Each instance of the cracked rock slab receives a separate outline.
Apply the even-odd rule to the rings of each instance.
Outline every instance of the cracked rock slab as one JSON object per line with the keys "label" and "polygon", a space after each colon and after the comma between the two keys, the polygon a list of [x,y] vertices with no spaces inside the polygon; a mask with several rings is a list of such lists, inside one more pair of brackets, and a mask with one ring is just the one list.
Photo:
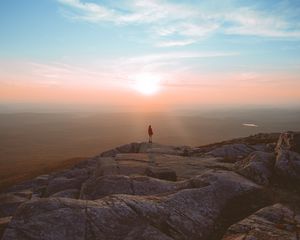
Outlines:
{"label": "cracked rock slab", "polygon": [[238,172],[244,176],[252,180],[258,184],[263,185],[268,185],[272,176],[275,160],[275,155],[272,153],[257,151],[253,152],[249,156],[242,160],[235,163],[235,167],[237,171]]}
{"label": "cracked rock slab", "polygon": [[118,194],[105,197],[96,201],[61,198],[35,199],[21,205],[4,233],[3,240],[40,240],[69,239],[82,240],[86,239],[127,240],[141,239],[166,240],[174,239],[191,240],[208,240],[217,231],[218,221],[229,216],[225,215],[229,212],[232,219],[231,203],[236,201],[243,202],[238,210],[239,214],[250,209],[251,204],[257,204],[263,193],[262,188],[254,183],[233,172],[225,171],[208,171],[203,174],[192,179],[192,184],[182,189],[169,194],[156,196],[142,196]]}
{"label": "cracked rock slab", "polygon": [[182,188],[188,186],[189,182],[188,181],[178,182],[174,182],[161,180],[145,176],[134,176],[114,175],[109,176],[103,176],[96,179],[91,178],[82,186],[80,198],[83,199],[88,199],[92,200],[97,199],[113,194],[119,194],[142,195],[151,195],[163,193],[170,192],[181,189]]}
{"label": "cracked rock slab", "polygon": [[287,150],[296,152],[300,154],[300,132],[286,132],[281,134],[278,140],[275,150],[278,152],[281,150]]}
{"label": "cracked rock slab", "polygon": [[299,153],[287,150],[280,150],[277,155],[275,165],[275,170],[277,174],[283,178],[291,181],[292,182],[300,182],[300,155]]}
{"label": "cracked rock slab", "polygon": [[266,207],[260,210],[241,221],[231,226],[227,231],[222,240],[298,240],[300,235],[300,213],[293,210],[289,207],[285,206],[281,204],[276,204],[272,206]]}

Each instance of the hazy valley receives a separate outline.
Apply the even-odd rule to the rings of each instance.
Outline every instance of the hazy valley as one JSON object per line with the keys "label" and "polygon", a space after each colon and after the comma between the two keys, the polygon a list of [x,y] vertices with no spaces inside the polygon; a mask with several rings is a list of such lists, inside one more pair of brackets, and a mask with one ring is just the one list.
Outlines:
{"label": "hazy valley", "polygon": [[[59,168],[66,167],[83,159],[98,154],[107,149],[129,142],[140,142],[147,141],[147,124],[152,124],[154,131],[154,141],[162,144],[198,146],[238,137],[242,137],[261,132],[280,132],[290,130],[300,130],[300,111],[296,109],[285,110],[273,109],[236,110],[228,109],[226,110],[194,111],[159,113],[67,113],[1,113],[0,118],[0,161],[1,165],[0,178],[1,187]],[[246,123],[254,124],[258,127],[242,125]]]}

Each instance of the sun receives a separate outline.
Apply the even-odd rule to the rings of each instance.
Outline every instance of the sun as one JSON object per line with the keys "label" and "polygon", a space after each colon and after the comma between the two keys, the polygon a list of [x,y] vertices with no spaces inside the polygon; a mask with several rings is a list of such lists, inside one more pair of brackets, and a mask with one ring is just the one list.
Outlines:
{"label": "sun", "polygon": [[136,75],[133,78],[134,81],[133,88],[137,91],[144,95],[153,95],[157,93],[160,89],[160,83],[161,79],[160,75],[157,74],[144,72]]}

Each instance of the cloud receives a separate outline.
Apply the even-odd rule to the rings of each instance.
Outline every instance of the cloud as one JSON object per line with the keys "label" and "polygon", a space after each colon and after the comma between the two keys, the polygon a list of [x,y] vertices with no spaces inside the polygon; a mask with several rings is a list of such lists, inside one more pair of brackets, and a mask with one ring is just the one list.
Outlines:
{"label": "cloud", "polygon": [[261,77],[260,74],[259,74],[255,72],[244,72],[240,74],[239,73],[238,77],[240,80],[245,81],[252,81],[260,78]]}
{"label": "cloud", "polygon": [[114,11],[98,4],[92,3],[84,3],[79,0],[59,0],[57,1],[74,9],[72,10],[75,10],[74,14],[69,16],[73,16],[75,18],[88,21],[95,22],[101,21],[106,19],[111,21],[115,15]]}
{"label": "cloud", "polygon": [[[94,59],[87,62],[75,63],[70,60],[63,60],[56,62],[26,62],[14,63],[11,65],[19,65],[18,69],[24,69],[23,75],[28,76],[32,82],[43,85],[70,86],[83,86],[104,87],[126,87],[131,82],[129,75],[146,72],[152,72],[164,76],[173,76],[172,84],[177,81],[174,76],[179,76],[179,73],[187,71],[185,62],[192,59],[203,58],[214,58],[239,55],[235,52],[205,52],[173,51],[175,52],[163,53],[156,53],[143,55],[132,57],[128,57],[109,59]],[[9,71],[14,71],[13,68],[8,65],[7,69],[12,69]]]}
{"label": "cloud", "polygon": [[177,51],[179,52],[173,52],[156,54],[152,54],[135,57],[129,58],[126,60],[128,63],[132,63],[136,64],[141,63],[148,63],[166,61],[176,61],[184,59],[201,58],[211,58],[218,57],[235,56],[240,54],[236,52],[186,52],[180,51],[182,52]]}
{"label": "cloud", "polygon": [[180,46],[184,46],[192,44],[196,42],[198,40],[191,39],[187,39],[185,40],[177,40],[163,41],[156,44],[156,46],[161,47],[169,47]]}
{"label": "cloud", "polygon": [[206,21],[208,22],[196,23],[198,24],[192,23],[188,23],[184,22],[182,23],[178,23],[174,25],[166,26],[160,28],[156,28],[156,30],[157,34],[163,36],[167,36],[175,34],[192,37],[203,37],[217,30],[219,26],[219,24],[215,22],[210,22]]}
{"label": "cloud", "polygon": [[191,16],[194,14],[194,10],[185,6],[181,4],[171,4],[166,2],[162,2],[155,0],[144,0],[132,1],[123,8],[112,8],[112,7],[94,3],[83,2],[79,0],[56,0],[60,3],[71,8],[68,9],[73,13],[73,18],[92,22],[98,22],[107,21],[112,22],[118,24],[127,24],[150,23],[160,21],[166,19],[169,21],[173,19],[183,19]]}
{"label": "cloud", "polygon": [[105,22],[113,24],[117,26],[128,25],[145,25],[145,29],[149,29],[150,33],[149,37],[153,37],[155,46],[160,47],[174,47],[190,45],[202,40],[214,34],[219,33],[229,35],[242,35],[275,38],[296,39],[300,38],[300,26],[296,24],[294,20],[289,19],[289,13],[292,11],[288,5],[282,12],[282,4],[267,10],[263,8],[258,8],[259,4],[244,6],[237,6],[235,1],[226,1],[227,5],[212,1],[212,5],[205,2],[195,4],[162,0],[128,0],[115,6],[112,1],[107,4],[94,3],[80,0],[57,0],[64,8],[63,12],[65,16],[74,20],[91,22],[96,24]]}
{"label": "cloud", "polygon": [[258,127],[258,125],[251,123],[244,123],[241,125],[248,127]]}
{"label": "cloud", "polygon": [[28,70],[36,83],[40,84],[49,85],[53,85],[54,82],[56,86],[57,85],[84,86],[93,86],[97,87],[104,86],[110,86],[119,85],[123,81],[119,79],[119,74],[115,72],[109,68],[109,63],[107,62],[105,66],[107,69],[106,71],[96,66],[88,66],[76,64],[70,64],[62,62],[41,63],[37,62],[26,62],[25,64]]}
{"label": "cloud", "polygon": [[[153,32],[160,37],[161,37],[161,41],[156,44],[156,46],[161,47],[185,46],[198,42],[198,41],[207,37],[215,32],[220,26],[216,23],[203,23],[199,24],[189,23],[179,23],[175,24],[170,24],[169,26],[159,27],[153,28]],[[179,36],[181,39],[174,39],[174,36]],[[169,37],[173,40],[164,40]]]}
{"label": "cloud", "polygon": [[[160,47],[183,46],[192,44],[198,41],[202,38],[208,35],[218,28],[218,24],[204,21],[204,19],[199,19],[199,12],[194,7],[184,4],[174,3],[170,3],[166,1],[150,0],[129,1],[129,3],[122,8],[115,8],[94,3],[83,2],[79,0],[56,0],[65,7],[63,13],[65,17],[80,21],[84,21],[94,23],[98,23],[109,22],[116,25],[131,25],[146,24],[154,35],[160,39],[156,46]],[[174,39],[174,36],[180,36],[184,39]],[[186,19],[191,19],[191,22],[187,22]],[[198,23],[194,23],[195,19]]]}
{"label": "cloud", "polygon": [[237,11],[224,15],[224,19],[232,25],[225,29],[225,33],[229,34],[246,35],[259,36],[263,37],[282,38],[300,38],[300,31],[294,28],[293,30],[293,25],[279,16],[274,14],[266,13],[248,8],[242,8]]}

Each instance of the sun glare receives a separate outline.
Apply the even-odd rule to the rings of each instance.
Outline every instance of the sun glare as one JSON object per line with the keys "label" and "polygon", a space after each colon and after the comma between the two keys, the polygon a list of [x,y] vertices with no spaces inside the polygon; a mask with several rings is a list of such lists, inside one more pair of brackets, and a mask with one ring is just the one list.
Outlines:
{"label": "sun glare", "polygon": [[161,78],[159,75],[151,73],[143,73],[136,75],[133,77],[134,83],[133,88],[137,91],[144,95],[152,95],[158,92],[160,88],[160,82]]}

